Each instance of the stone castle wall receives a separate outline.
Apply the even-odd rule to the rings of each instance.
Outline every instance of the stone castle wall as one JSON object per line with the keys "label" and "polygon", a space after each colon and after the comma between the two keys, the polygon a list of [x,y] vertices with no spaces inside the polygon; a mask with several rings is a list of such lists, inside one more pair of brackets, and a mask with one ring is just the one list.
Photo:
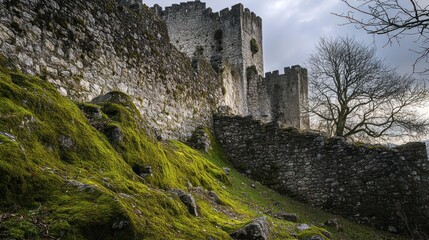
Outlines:
{"label": "stone castle wall", "polygon": [[[307,101],[307,71],[299,66],[290,67],[285,69],[285,74],[279,75],[278,71],[266,74],[266,79],[263,78],[263,56],[262,19],[241,4],[238,4],[215,13],[210,8],[206,8],[206,4],[198,1],[184,2],[167,7],[163,10],[158,4],[152,8],[166,23],[171,40],[174,45],[189,56],[200,55],[220,69],[223,82],[224,103],[231,108],[232,113],[243,116],[250,115],[265,121],[281,121],[283,124],[300,128],[309,128],[309,117],[301,115],[302,108]],[[251,41],[254,40],[259,49],[256,53],[252,52]]]}
{"label": "stone castle wall", "polygon": [[[242,4],[238,4],[219,12],[213,13],[211,8],[206,8],[206,4],[199,1],[193,2],[185,2],[167,7],[164,10],[156,4],[153,9],[166,23],[172,44],[176,46],[178,50],[183,52],[190,57],[197,55],[202,55],[220,69],[234,70],[236,73],[226,73],[230,75],[240,75],[232,82],[225,78],[225,83],[229,83],[224,88],[226,91],[224,95],[226,103],[231,99],[237,100],[234,104],[229,105],[235,113],[243,115],[248,115],[247,91],[248,87],[245,79],[247,67],[256,66],[259,75],[263,74],[262,24],[262,19],[249,10],[244,8]],[[251,52],[250,41],[254,38],[260,50],[255,54]]]}
{"label": "stone castle wall", "polygon": [[[271,104],[271,110],[272,114],[271,119],[273,121],[278,121],[287,125],[305,129],[309,128],[309,117],[301,114],[303,111],[304,104],[308,103],[308,87],[307,70],[298,66],[284,68],[284,74],[279,74],[279,71],[275,71],[271,73],[266,73],[265,77],[268,94]],[[281,104],[285,102],[288,104]]]}
{"label": "stone castle wall", "polygon": [[120,1],[128,7],[119,5],[113,0],[1,0],[0,5],[0,53],[9,58],[24,72],[38,75],[55,84],[62,94],[79,101],[88,101],[97,96],[113,90],[118,90],[129,94],[140,111],[160,137],[184,139],[191,134],[194,128],[200,125],[210,125],[212,115],[223,102],[222,81],[209,64],[203,61],[193,62],[171,45],[165,24],[148,8],[137,1]]}
{"label": "stone castle wall", "polygon": [[399,231],[405,231],[407,227],[416,228],[427,233],[429,232],[429,161],[425,143],[411,143],[391,149],[386,147],[378,146],[369,146],[345,143],[342,139],[327,139],[318,134],[312,133],[301,133],[297,130],[281,128],[277,123],[264,124],[249,117],[215,117],[214,123],[216,136],[228,157],[235,167],[248,174],[254,179],[280,192],[294,197],[303,201],[360,222],[369,224],[386,230],[390,226],[395,228]]}

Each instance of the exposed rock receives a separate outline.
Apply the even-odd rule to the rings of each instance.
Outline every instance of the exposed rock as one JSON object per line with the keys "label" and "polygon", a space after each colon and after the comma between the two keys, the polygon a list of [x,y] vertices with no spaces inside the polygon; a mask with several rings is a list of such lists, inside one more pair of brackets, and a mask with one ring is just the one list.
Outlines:
{"label": "exposed rock", "polygon": [[341,225],[337,219],[331,219],[325,222],[326,227],[327,226],[334,227],[337,232],[339,232],[343,230]]}
{"label": "exposed rock", "polygon": [[332,239],[332,237],[331,233],[325,230],[326,231],[322,231],[322,234],[329,239]]}
{"label": "exposed rock", "polygon": [[193,133],[191,137],[188,141],[191,146],[197,149],[207,153],[209,151],[211,144],[210,138],[206,132],[204,127],[198,127]]}
{"label": "exposed rock", "polygon": [[104,95],[99,96],[90,101],[93,103],[99,104],[102,103],[107,103],[105,102],[120,104],[126,107],[130,107],[135,105],[134,104],[131,99],[127,94],[117,91],[114,91],[107,93]]}
{"label": "exposed rock", "polygon": [[297,228],[299,231],[303,231],[309,229],[310,227],[310,225],[303,223],[305,224],[301,224],[297,226]]}
{"label": "exposed rock", "polygon": [[231,237],[236,240],[267,240],[269,237],[270,233],[270,229],[269,224],[266,218],[265,217],[261,217],[254,220],[254,221],[240,229],[230,234]]}
{"label": "exposed rock", "polygon": [[287,221],[294,222],[298,222],[299,218],[297,214],[291,213],[282,212],[274,214],[274,217],[279,219],[283,219]]}
{"label": "exposed rock", "polygon": [[8,138],[12,141],[15,141],[15,136],[14,136],[11,134],[0,131],[0,135],[2,135]]}
{"label": "exposed rock", "polygon": [[112,229],[120,230],[127,226],[129,222],[127,220],[121,219],[119,219],[112,224]]}
{"label": "exposed rock", "polygon": [[224,167],[223,170],[225,173],[225,174],[229,176],[230,174],[231,169],[227,167]]}
{"label": "exposed rock", "polygon": [[219,199],[221,198],[213,191],[209,191],[209,195],[216,203],[220,204],[223,202]]}
{"label": "exposed rock", "polygon": [[102,118],[102,114],[101,107],[97,105],[89,104],[79,104],[79,107],[81,110],[90,121],[91,125],[95,126],[94,125],[95,122],[101,120]]}
{"label": "exposed rock", "polygon": [[68,186],[72,186],[77,188],[81,191],[85,191],[87,190],[91,192],[95,191],[96,190],[96,186],[82,183],[75,180],[67,180],[67,184]]}
{"label": "exposed rock", "polygon": [[194,198],[189,194],[181,190],[173,190],[172,192],[178,195],[180,200],[187,206],[188,212],[193,215],[197,217],[199,216],[198,211],[198,207]]}
{"label": "exposed rock", "polygon": [[58,140],[59,140],[60,146],[62,149],[66,150],[70,149],[74,147],[74,142],[72,138],[68,136],[64,135],[61,135]]}
{"label": "exposed rock", "polygon": [[103,132],[107,138],[108,138],[111,143],[119,143],[124,140],[123,139],[124,136],[121,129],[117,126],[113,125],[112,126],[108,126],[103,129]]}
{"label": "exposed rock", "polygon": [[142,177],[152,176],[152,167],[150,166],[145,166],[135,165],[132,167],[133,171],[133,172]]}

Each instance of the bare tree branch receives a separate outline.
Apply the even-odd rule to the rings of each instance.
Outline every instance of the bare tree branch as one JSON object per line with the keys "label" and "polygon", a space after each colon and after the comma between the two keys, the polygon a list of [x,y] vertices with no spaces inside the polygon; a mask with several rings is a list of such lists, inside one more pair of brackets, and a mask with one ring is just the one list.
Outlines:
{"label": "bare tree branch", "polygon": [[[353,24],[360,29],[364,29],[367,33],[377,35],[386,35],[388,39],[388,43],[399,42],[403,36],[416,36],[415,42],[421,45],[419,48],[412,50],[419,55],[413,65],[415,72],[417,64],[422,62],[429,63],[429,2],[425,0],[340,0],[347,5],[350,10],[346,13],[332,13],[335,15],[346,19],[348,23]],[[425,67],[420,73],[429,73],[429,68]]]}
{"label": "bare tree branch", "polygon": [[405,134],[413,134],[422,133],[429,128],[429,121],[421,118],[414,112],[414,108],[429,98],[429,93],[425,86],[419,85],[417,80],[408,76],[400,76],[392,69],[384,64],[380,59],[376,58],[374,49],[356,42],[352,37],[333,39],[322,38],[315,53],[310,56],[309,60],[310,76],[309,81],[311,88],[309,102],[308,113],[316,117],[323,126],[328,130],[330,135],[349,137],[357,135],[365,135],[372,138]]}

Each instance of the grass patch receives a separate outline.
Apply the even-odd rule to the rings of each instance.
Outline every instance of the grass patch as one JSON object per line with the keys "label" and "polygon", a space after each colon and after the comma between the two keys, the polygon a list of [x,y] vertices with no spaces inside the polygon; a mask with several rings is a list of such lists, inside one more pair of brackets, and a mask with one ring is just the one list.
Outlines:
{"label": "grass patch", "polygon": [[[319,224],[337,217],[345,230],[338,233],[327,227],[334,239],[401,239],[394,236],[352,223],[348,221],[288,199],[257,183],[251,188],[252,182],[231,167],[215,139],[211,136],[213,144],[208,154],[203,154],[178,141],[160,142],[151,137],[150,131],[129,97],[116,91],[110,98],[91,103],[75,103],[61,96],[50,83],[34,77],[22,74],[2,65],[0,75],[0,193],[0,238],[15,239],[166,239],[230,239],[229,234],[259,216],[266,215],[272,224],[272,239],[297,239],[307,234],[319,234],[323,231]],[[298,232],[294,223],[269,217],[279,211],[298,213],[301,222],[315,225],[310,232]],[[193,195],[199,207],[200,217],[192,216],[176,194],[172,193],[171,189],[180,189]],[[231,173],[228,177],[221,168],[230,167]],[[151,174],[141,173],[142,169],[151,169]],[[214,199],[209,191],[215,192],[220,199]]]}

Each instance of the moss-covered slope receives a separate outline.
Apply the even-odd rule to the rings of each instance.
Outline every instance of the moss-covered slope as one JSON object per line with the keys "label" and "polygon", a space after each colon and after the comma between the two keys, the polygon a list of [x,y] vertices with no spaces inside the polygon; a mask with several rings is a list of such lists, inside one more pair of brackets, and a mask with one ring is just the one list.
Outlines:
{"label": "moss-covered slope", "polygon": [[[301,221],[316,225],[334,217],[289,200],[258,184],[252,188],[250,181],[232,169],[229,177],[221,170],[228,165],[222,152],[215,143],[208,154],[201,153],[180,142],[159,142],[150,137],[150,130],[144,127],[145,123],[128,97],[121,93],[112,93],[110,99],[98,99],[93,103],[77,104],[61,96],[52,85],[42,80],[16,72],[2,59],[0,73],[0,239],[230,239],[229,234],[251,220],[265,214],[273,224],[272,239],[293,239],[326,234],[327,230],[315,227],[299,233],[297,223],[274,219],[270,215],[281,210],[297,212],[301,217]],[[327,227],[334,239],[397,239],[382,233],[341,220],[344,231],[340,232]],[[192,216],[172,189],[180,189],[193,195],[199,207],[199,217]],[[217,201],[209,191],[213,191],[220,197]]]}

